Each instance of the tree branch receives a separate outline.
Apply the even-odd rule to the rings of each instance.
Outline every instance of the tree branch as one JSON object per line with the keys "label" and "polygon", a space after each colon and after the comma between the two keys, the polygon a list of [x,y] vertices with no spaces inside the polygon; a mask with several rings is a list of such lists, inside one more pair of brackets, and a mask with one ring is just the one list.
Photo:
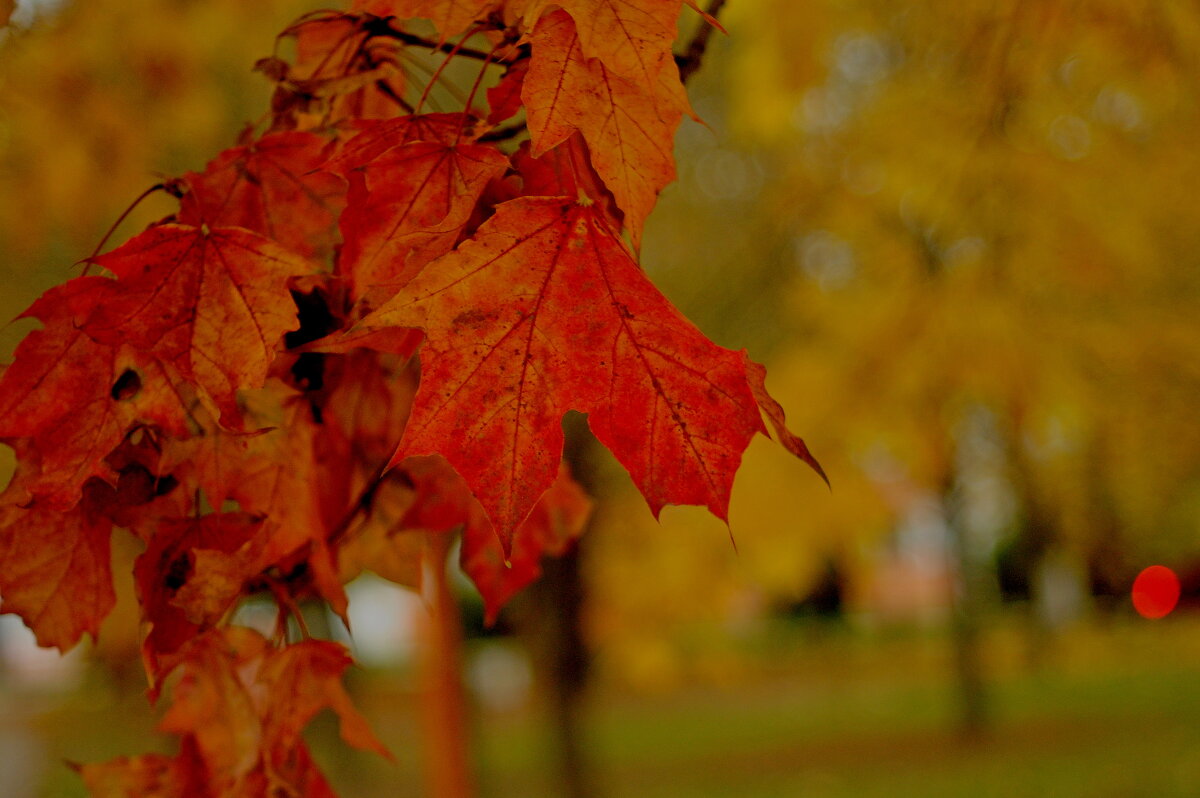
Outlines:
{"label": "tree branch", "polygon": [[[681,82],[685,83],[700,67],[713,30],[712,24],[702,20],[701,24],[683,54],[675,54],[675,61],[679,69]],[[705,13],[715,21],[726,0],[710,0]]]}
{"label": "tree branch", "polygon": [[440,43],[408,32],[393,26],[389,17],[372,22],[367,28],[371,36],[394,39],[409,46],[427,49],[495,64],[505,65],[528,55],[528,45],[522,46],[516,55],[505,58],[496,56],[486,51],[465,47],[458,47],[450,41]]}
{"label": "tree branch", "polygon": [[511,139],[526,131],[526,125],[523,121],[504,127],[496,128],[486,132],[477,138],[479,142],[497,142]]}

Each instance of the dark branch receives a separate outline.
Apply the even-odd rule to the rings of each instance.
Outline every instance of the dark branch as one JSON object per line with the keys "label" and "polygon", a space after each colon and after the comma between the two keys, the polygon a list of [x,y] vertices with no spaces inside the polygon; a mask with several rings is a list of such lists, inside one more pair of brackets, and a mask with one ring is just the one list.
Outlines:
{"label": "dark branch", "polygon": [[508,140],[514,138],[522,133],[526,130],[526,125],[523,121],[506,127],[497,128],[489,131],[479,136],[478,140],[482,142],[496,142]]}
{"label": "dark branch", "polygon": [[[713,30],[712,25],[703,20],[683,54],[675,55],[675,61],[679,69],[681,81],[685,83],[700,67]],[[706,13],[715,20],[726,0],[710,0]]]}
{"label": "dark branch", "polygon": [[465,47],[458,47],[452,42],[436,42],[392,26],[390,18],[380,18],[369,23],[366,27],[371,36],[394,39],[409,46],[427,49],[495,64],[503,65],[528,55],[528,46],[521,47],[516,55],[506,58],[498,57],[486,51]]}

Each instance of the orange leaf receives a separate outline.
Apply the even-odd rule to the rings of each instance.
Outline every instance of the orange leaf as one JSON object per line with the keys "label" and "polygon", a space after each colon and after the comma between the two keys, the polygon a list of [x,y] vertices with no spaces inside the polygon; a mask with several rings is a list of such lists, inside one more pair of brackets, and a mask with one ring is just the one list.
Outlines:
{"label": "orange leaf", "polygon": [[264,714],[264,748],[276,756],[286,757],[301,739],[301,731],[319,711],[325,708],[333,710],[339,717],[341,737],[349,744],[359,749],[373,751],[388,759],[393,757],[371,730],[366,720],[354,707],[340,680],[344,672],[354,661],[342,645],[326,641],[308,640],[287,647],[269,656],[256,679],[271,690],[272,703]]}
{"label": "orange leaf", "polygon": [[463,113],[430,113],[426,114],[410,114],[387,120],[361,120],[354,126],[358,133],[343,144],[337,154],[328,161],[323,168],[342,174],[367,164],[392,149],[412,142],[423,141],[452,145],[462,138],[471,139],[469,133],[474,119]]}
{"label": "orange leaf", "polygon": [[767,391],[765,385],[766,371],[765,367],[747,359],[747,374],[756,400],[778,435],[781,443],[787,450],[806,463],[829,485],[829,480],[822,467],[809,450],[804,441],[787,428],[785,414],[782,407]]}
{"label": "orange leaf", "polygon": [[343,646],[325,641],[308,641],[274,650],[260,634],[249,629],[236,627],[206,632],[181,650],[176,663],[182,674],[173,691],[172,703],[159,728],[183,736],[183,756],[194,756],[207,775],[207,786],[213,795],[264,796],[272,795],[333,796],[314,764],[300,733],[319,710],[330,708],[340,717],[343,740],[390,758],[390,754],[374,736],[363,717],[353,707],[339,680],[351,661]]}
{"label": "orange leaf", "polygon": [[639,246],[643,224],[656,202],[658,192],[675,178],[673,151],[674,133],[682,117],[682,91],[673,62],[665,64],[658,74],[642,83],[612,71],[599,59],[587,59],[571,16],[560,10],[541,18],[531,36],[533,58],[521,93],[526,106],[533,156],[538,156],[565,140],[576,129],[586,140],[594,166],[624,213],[635,248]]}
{"label": "orange leaf", "polygon": [[487,119],[488,123],[494,125],[511,118],[519,112],[522,106],[521,92],[529,63],[527,59],[521,59],[508,67],[497,85],[488,89],[486,94],[490,110]]}
{"label": "orange leaf", "polygon": [[207,798],[210,794],[205,784],[206,779],[202,767],[194,756],[183,755],[172,757],[161,754],[149,754],[136,757],[120,757],[105,763],[87,764],[77,768],[92,798],[128,798],[132,796],[152,798]]}
{"label": "orange leaf", "polygon": [[[483,508],[472,495],[465,482],[442,456],[408,457],[399,468],[413,483],[417,495],[398,526],[409,535],[391,534],[391,544],[402,552],[413,549],[411,532],[447,533],[461,527],[463,538],[460,558],[461,566],[475,584],[484,600],[487,624],[491,624],[508,600],[540,575],[542,557],[559,555],[581,534],[591,511],[591,502],[572,478],[566,464],[560,464],[557,478],[514,534],[511,554],[508,558]],[[407,585],[412,581],[409,573],[402,571],[400,581],[385,573],[380,574]]]}
{"label": "orange leaf", "polygon": [[173,519],[160,522],[147,547],[134,563],[134,580],[144,620],[151,625],[142,645],[144,663],[153,688],[173,660],[169,657],[198,635],[204,627],[216,621],[240,594],[241,581],[231,577],[220,585],[211,584],[179,594],[196,577],[197,553],[201,551],[232,553],[253,537],[262,523],[244,514],[224,513],[205,516],[199,519]]}
{"label": "orange leaf", "polygon": [[566,465],[562,463],[557,479],[542,497],[514,536],[511,554],[507,559],[499,540],[489,525],[465,528],[461,553],[461,566],[479,589],[485,603],[485,622],[491,624],[509,599],[540,576],[542,557],[563,555],[569,545],[582,534],[593,505],[582,489],[572,478]]}
{"label": "orange leaf", "polygon": [[608,71],[630,80],[648,85],[655,84],[666,62],[672,59],[672,46],[677,35],[677,22],[681,7],[681,0],[653,0],[638,2],[627,0],[554,0],[574,19],[584,57],[601,61]]}
{"label": "orange leaf", "polygon": [[351,8],[381,16],[393,16],[403,19],[415,17],[429,19],[439,32],[441,42],[464,33],[473,22],[484,17],[489,9],[497,4],[497,0],[355,0]]}

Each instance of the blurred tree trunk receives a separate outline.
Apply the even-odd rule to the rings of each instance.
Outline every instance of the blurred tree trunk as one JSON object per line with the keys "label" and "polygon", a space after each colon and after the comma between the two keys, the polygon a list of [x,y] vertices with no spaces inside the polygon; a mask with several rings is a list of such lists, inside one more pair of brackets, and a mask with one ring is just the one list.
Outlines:
{"label": "blurred tree trunk", "polygon": [[942,436],[941,444],[944,452],[941,486],[942,513],[947,530],[948,553],[951,561],[951,636],[958,696],[958,729],[964,740],[977,740],[984,735],[990,720],[990,704],[985,678],[982,638],[987,588],[987,558],[983,556],[967,517],[964,461],[969,458],[964,441],[971,433],[967,421],[959,423],[956,436]]}
{"label": "blurred tree trunk", "polygon": [[561,783],[561,795],[565,798],[593,798],[590,770],[585,751],[583,724],[590,655],[579,629],[584,597],[580,548],[576,546],[562,557],[545,559],[543,576],[530,589],[529,616],[521,626],[533,656],[535,675],[548,717],[549,745]]}
{"label": "blurred tree trunk", "polygon": [[982,737],[989,724],[990,708],[983,668],[984,659],[981,636],[986,578],[985,567],[973,553],[970,539],[960,514],[952,507],[956,500],[951,496],[947,503],[946,521],[948,528],[954,576],[951,609],[951,634],[954,652],[954,661],[959,697],[959,731],[965,739],[974,740]]}
{"label": "blurred tree trunk", "polygon": [[[582,566],[586,558],[588,536],[595,524],[590,524],[581,539],[562,556],[542,559],[543,575],[518,597],[512,617],[532,657],[538,693],[547,716],[548,745],[560,783],[558,795],[568,798],[595,798],[597,792],[594,775],[586,754],[584,722],[591,656],[582,632],[582,620],[586,597]],[[564,425],[567,437],[566,458],[573,475],[591,497],[597,497],[597,444],[586,427],[585,417],[570,413]]]}
{"label": "blurred tree trunk", "polygon": [[473,775],[468,753],[469,745],[466,698],[462,678],[462,628],[460,610],[447,579],[447,556],[454,537],[447,534],[427,534],[421,560],[421,581],[420,592],[426,612],[421,614],[418,630],[418,667],[420,715],[426,795],[430,798],[470,798],[475,795]]}

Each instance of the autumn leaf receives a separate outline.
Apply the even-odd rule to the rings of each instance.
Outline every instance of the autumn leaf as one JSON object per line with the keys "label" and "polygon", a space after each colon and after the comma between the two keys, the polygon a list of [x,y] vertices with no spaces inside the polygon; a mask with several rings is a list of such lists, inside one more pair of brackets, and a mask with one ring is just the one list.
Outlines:
{"label": "autumn leaf", "polygon": [[475,584],[484,600],[486,624],[494,623],[500,610],[511,598],[541,575],[541,559],[546,556],[560,556],[582,534],[591,513],[592,503],[563,464],[555,481],[540,499],[514,536],[511,553],[507,558],[499,539],[488,524],[469,526],[465,529],[460,558],[462,568]]}
{"label": "autumn leaf", "polygon": [[555,481],[514,535],[511,555],[507,557],[487,515],[466,484],[442,456],[408,457],[397,469],[412,486],[414,494],[406,498],[404,513],[387,530],[373,530],[373,538],[363,542],[370,557],[361,559],[361,565],[388,580],[419,589],[421,576],[415,565],[426,534],[448,534],[460,529],[463,537],[460,559],[461,566],[475,584],[485,602],[486,622],[491,624],[508,600],[540,575],[542,557],[559,555],[581,534],[592,509],[590,501],[562,463]]}
{"label": "autumn leaf", "polygon": [[677,21],[681,7],[681,0],[656,0],[652,2],[631,2],[627,0],[555,0],[572,17],[578,34],[583,57],[600,61],[610,73],[649,86],[657,82],[666,62],[671,60],[671,47],[677,35]]}
{"label": "autumn leaf", "polygon": [[276,57],[260,60],[258,67],[278,82],[271,104],[274,118],[271,131],[324,129],[349,120],[392,117],[397,111],[397,98],[404,97],[404,71],[399,67],[400,44],[393,39],[373,35],[370,17],[332,11],[318,11],[306,15],[283,31],[279,37],[294,39],[296,52],[295,64],[290,64]]}
{"label": "autumn leaf", "polygon": [[267,135],[256,141],[228,149],[211,161],[203,173],[189,173],[184,176],[188,189],[181,201],[178,221],[189,225],[214,227],[243,227],[260,234],[305,257],[322,257],[330,253],[336,240],[337,219],[345,203],[345,183],[335,175],[317,170],[326,159],[327,140],[311,133],[287,132]]}
{"label": "autumn leaf", "polygon": [[311,273],[312,265],[268,239],[240,228],[210,228],[171,224],[153,227],[116,249],[93,260],[116,275],[120,292],[95,310],[83,327],[97,341],[113,344],[125,342],[172,365],[180,374],[205,390],[220,410],[223,424],[241,426],[235,393],[240,389],[262,387],[284,333],[297,327],[295,307],[287,286],[288,278]]}
{"label": "autumn leaf", "polygon": [[465,32],[472,23],[483,17],[488,9],[497,5],[499,0],[355,0],[352,6],[353,10],[363,11],[380,16],[393,16],[403,19],[415,17],[429,19],[438,31],[442,42]]}
{"label": "autumn leaf", "polygon": [[12,483],[0,499],[0,612],[19,614],[34,633],[39,645],[56,647],[65,652],[73,647],[85,632],[96,638],[101,623],[115,605],[110,562],[111,521],[99,512],[100,497],[107,486],[96,479],[85,487],[83,497],[74,508],[64,511],[38,504],[23,508],[19,503],[28,497],[17,482]]}
{"label": "autumn leaf", "polygon": [[666,63],[656,76],[637,81],[613,71],[600,60],[587,58],[571,15],[559,10],[542,17],[531,35],[533,55],[522,91],[535,158],[578,131],[584,136],[595,167],[622,210],[635,247],[640,245],[642,225],[656,202],[658,192],[676,177],[673,153],[674,134],[683,114],[682,89],[673,62]]}
{"label": "autumn leaf", "polygon": [[[348,508],[352,473],[337,450],[338,441],[330,438],[326,427],[316,422],[310,401],[273,379],[265,388],[245,395],[243,405],[246,421],[262,431],[256,434],[229,433],[213,425],[192,440],[166,443],[169,458],[191,465],[195,481],[212,505],[221,506],[228,501],[236,501],[241,511],[264,522],[236,548],[210,547],[218,550],[194,557],[197,576],[214,582],[219,599],[222,590],[253,578],[268,569],[304,577],[287,580],[287,591],[298,597],[314,589],[340,614],[345,615],[346,599],[341,583],[333,577],[334,568],[325,538]],[[189,587],[180,592],[203,602],[204,587]]]}
{"label": "autumn leaf", "polygon": [[508,67],[498,84],[488,89],[486,95],[489,105],[488,124],[495,125],[512,118],[522,109],[521,93],[529,63],[528,59],[520,59]]}
{"label": "autumn leaf", "polygon": [[29,438],[39,455],[40,472],[26,487],[43,501],[65,509],[77,504],[80,486],[90,477],[117,478],[103,462],[136,421],[153,424],[180,436],[186,433],[184,401],[159,362],[117,342],[112,345],[97,343],[80,329],[99,307],[116,300],[115,283],[105,278],[85,276],[49,290],[22,315],[42,320],[44,328],[30,333],[16,349],[14,362],[0,375],[0,439]]}
{"label": "autumn leaf", "polygon": [[136,763],[136,770],[127,759],[123,775],[118,767],[117,775],[124,778],[140,777],[147,770],[177,775],[180,770],[204,772],[207,789],[215,796],[241,795],[265,798],[270,795],[331,796],[331,789],[317,770],[300,733],[320,709],[330,708],[338,715],[344,741],[391,758],[352,703],[339,680],[351,661],[344,647],[334,643],[311,640],[277,649],[253,629],[234,627],[204,633],[181,649],[174,666],[181,674],[172,692],[172,703],[162,720],[160,729],[182,736],[179,764],[170,768],[162,760]]}
{"label": "autumn leaf", "polygon": [[232,554],[254,536],[263,522],[244,514],[223,513],[206,515],[199,519],[167,519],[160,521],[145,550],[134,563],[134,579],[143,618],[150,625],[142,646],[144,663],[153,688],[173,662],[171,656],[218,619],[240,594],[242,582],[234,578],[208,584],[179,596],[195,575],[198,552],[205,551]]}
{"label": "autumn leaf", "polygon": [[[752,435],[763,428],[740,354],[712,344],[659,294],[594,208],[563,198],[524,198],[502,204],[471,240],[430,266],[361,325],[367,329],[391,326],[422,328],[428,337],[421,351],[422,377],[406,432],[391,462],[397,464],[410,455],[441,453],[465,479],[486,510],[508,550],[514,532],[555,478],[563,446],[562,415],[572,408],[589,414],[590,428],[628,470],[655,514],[666,504],[702,504],[724,520],[734,472]],[[509,294],[494,292],[496,284],[509,286]]]}
{"label": "autumn leaf", "polygon": [[440,143],[450,145],[461,139],[473,140],[474,118],[464,113],[426,113],[422,114],[410,114],[390,119],[378,120],[358,120],[354,126],[355,134],[342,144],[335,154],[321,168],[344,175],[355,169],[366,165],[393,148],[420,141]]}
{"label": "autumn leaf", "polygon": [[766,370],[764,366],[747,359],[746,370],[751,388],[761,410],[771,424],[784,448],[807,464],[829,485],[829,480],[822,467],[811,453],[804,441],[788,429],[784,409],[767,391],[765,384]]}
{"label": "autumn leaf", "polygon": [[388,759],[393,758],[370,729],[366,720],[354,707],[341,682],[342,674],[354,663],[345,647],[328,641],[308,640],[281,649],[268,657],[257,677],[258,682],[268,687],[274,700],[263,712],[265,749],[276,756],[287,756],[295,745],[302,742],[301,731],[319,711],[328,707],[339,717],[341,739],[356,748],[372,751]]}
{"label": "autumn leaf", "polygon": [[282,794],[304,798],[331,798],[335,795],[317,768],[300,733],[322,708],[333,709],[341,722],[342,738],[349,744],[392,758],[351,702],[340,681],[351,661],[345,648],[326,641],[307,641],[277,649],[255,630],[235,628],[207,631],[182,647],[170,668],[180,673],[172,692],[172,702],[159,727],[180,736],[180,753],[173,757],[150,755],[79,767],[79,772],[97,796],[232,796],[268,798]]}
{"label": "autumn leaf", "polygon": [[507,157],[492,147],[468,143],[450,145],[434,142],[413,142],[387,151],[359,170],[351,172],[348,205],[341,224],[344,241],[338,270],[351,281],[357,298],[370,285],[392,282],[403,283],[427,263],[451,250],[458,240],[488,182],[500,176],[508,165]]}
{"label": "autumn leaf", "polygon": [[130,798],[134,796],[150,798],[206,798],[211,795],[207,788],[203,766],[193,752],[186,750],[176,757],[159,754],[148,754],[135,757],[119,757],[108,762],[74,766],[81,776],[92,798]]}
{"label": "autumn leaf", "polygon": [[411,402],[416,386],[416,363],[410,363],[409,357],[415,350],[415,345],[403,356],[357,348],[342,356],[331,357],[326,370],[326,388],[322,411],[326,426],[343,440],[353,462],[372,470],[388,460],[400,439],[411,408]]}
{"label": "autumn leaf", "polygon": [[512,158],[514,167],[521,178],[522,194],[528,196],[558,196],[587,198],[603,211],[606,221],[611,229],[618,230],[623,226],[624,215],[616,205],[615,200],[593,168],[587,146],[579,132],[535,159],[529,152],[529,142],[524,142]]}

